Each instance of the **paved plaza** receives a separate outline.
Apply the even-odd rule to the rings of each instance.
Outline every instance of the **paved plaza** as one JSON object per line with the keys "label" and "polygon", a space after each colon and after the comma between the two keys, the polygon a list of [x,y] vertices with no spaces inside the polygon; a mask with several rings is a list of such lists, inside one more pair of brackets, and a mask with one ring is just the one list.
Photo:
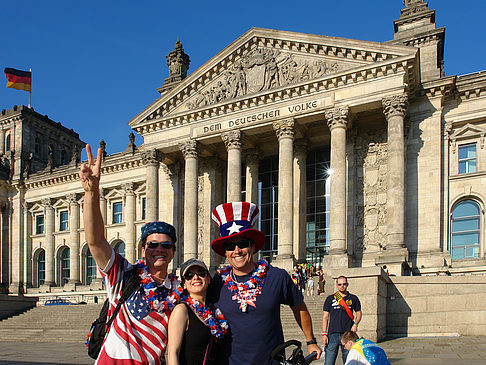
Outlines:
{"label": "paved plaza", "polygon": [[[392,364],[403,365],[450,365],[463,364],[486,365],[486,337],[461,336],[460,337],[405,338],[386,341],[380,344],[385,350]],[[93,360],[87,356],[85,346],[81,344],[51,343],[0,342],[0,364],[16,365],[43,364],[93,364]],[[335,365],[342,365],[340,359]],[[316,361],[315,364],[321,364],[323,361]]]}

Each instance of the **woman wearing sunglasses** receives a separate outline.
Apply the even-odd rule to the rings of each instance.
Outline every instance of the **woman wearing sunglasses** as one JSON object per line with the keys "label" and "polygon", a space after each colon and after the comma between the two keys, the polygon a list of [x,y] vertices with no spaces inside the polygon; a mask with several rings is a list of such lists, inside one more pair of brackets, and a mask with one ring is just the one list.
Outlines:
{"label": "woman wearing sunglasses", "polygon": [[175,307],[170,317],[168,333],[168,365],[206,365],[212,363],[210,356],[212,345],[215,340],[222,339],[227,332],[228,328],[227,322],[219,309],[215,309],[206,303],[206,294],[210,279],[210,274],[204,262],[194,259],[190,259],[181,265],[182,284],[185,290],[180,304]]}

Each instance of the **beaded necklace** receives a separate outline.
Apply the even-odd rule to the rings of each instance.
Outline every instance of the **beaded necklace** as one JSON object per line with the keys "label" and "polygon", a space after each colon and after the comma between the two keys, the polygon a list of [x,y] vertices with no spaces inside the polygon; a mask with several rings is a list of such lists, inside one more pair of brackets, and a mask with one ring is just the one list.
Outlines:
{"label": "beaded necklace", "polygon": [[220,309],[213,306],[212,305],[208,307],[204,305],[195,299],[190,296],[185,296],[180,300],[187,304],[193,309],[196,314],[210,329],[212,335],[218,338],[223,338],[226,334],[229,327],[228,322],[222,313]]}
{"label": "beaded necklace", "polygon": [[176,276],[171,273],[167,276],[171,284],[170,289],[164,288],[161,293],[157,291],[158,286],[153,277],[149,272],[145,260],[137,260],[134,265],[137,266],[139,276],[141,277],[141,286],[143,289],[142,297],[152,309],[158,312],[172,311],[174,307],[179,301],[183,290]]}
{"label": "beaded necklace", "polygon": [[232,294],[233,292],[232,300],[236,300],[240,304],[239,309],[245,314],[248,310],[248,305],[256,307],[255,301],[258,294],[260,294],[263,286],[268,268],[268,263],[264,258],[257,262],[257,267],[253,272],[249,279],[244,282],[237,282],[232,269],[230,265],[225,266],[219,271],[225,285]]}

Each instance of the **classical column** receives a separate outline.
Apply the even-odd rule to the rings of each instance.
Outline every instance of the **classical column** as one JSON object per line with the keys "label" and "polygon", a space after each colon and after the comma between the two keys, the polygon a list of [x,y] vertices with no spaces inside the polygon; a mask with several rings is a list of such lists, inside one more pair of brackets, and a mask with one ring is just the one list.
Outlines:
{"label": "classical column", "polygon": [[159,166],[160,156],[159,152],[155,149],[143,152],[142,157],[143,162],[146,167],[146,221],[148,222],[158,220],[158,172]]}
{"label": "classical column", "polygon": [[45,209],[45,280],[44,285],[55,286],[55,256],[54,229],[55,224],[54,213],[54,209],[52,206],[52,200],[49,198],[45,198],[41,201]]}
{"label": "classical column", "polygon": [[404,248],[405,203],[404,205],[405,193],[405,183],[404,179],[405,161],[404,119],[407,111],[408,103],[408,98],[406,94],[400,94],[382,99],[383,110],[388,124],[387,133],[387,191],[386,193],[387,201],[386,205],[387,209],[386,222],[387,220],[387,249],[400,248]]}
{"label": "classical column", "polygon": [[9,262],[8,231],[8,227],[7,218],[9,217],[8,210],[8,203],[5,201],[1,201],[0,204],[0,293],[3,293],[3,291],[8,292],[7,290],[9,282]]}
{"label": "classical column", "polygon": [[125,257],[127,261],[131,263],[135,262],[136,256],[136,229],[135,225],[136,211],[136,203],[135,199],[134,186],[133,182],[128,182],[123,185],[125,192],[125,226],[126,231],[125,252]]}
{"label": "classical column", "polygon": [[295,120],[290,118],[274,122],[273,127],[277,136],[279,144],[279,165],[278,188],[278,254],[277,259],[287,260],[282,266],[287,269],[287,264],[291,266],[290,261],[293,260],[293,167],[293,150],[294,130]]}
{"label": "classical column", "polygon": [[340,255],[345,253],[346,249],[346,129],[348,125],[349,108],[345,106],[326,111],[325,115],[331,134],[331,165],[332,173],[330,177],[331,180],[330,187],[330,255]]}
{"label": "classical column", "polygon": [[76,284],[80,283],[80,236],[79,232],[80,222],[80,207],[77,198],[76,193],[72,193],[67,196],[70,210],[69,216],[69,220],[70,240],[69,244],[70,250],[70,273],[69,284]]}
{"label": "classical column", "polygon": [[293,254],[298,259],[306,259],[306,200],[307,196],[306,185],[306,160],[308,149],[308,142],[304,139],[299,139],[294,142],[294,159],[293,163],[294,173],[293,179],[294,199],[294,232],[293,230],[294,249]]}
{"label": "classical column", "polygon": [[245,201],[253,203],[258,206],[259,202],[258,197],[258,184],[259,162],[259,150],[256,148],[247,149],[245,154],[246,174],[246,184],[245,188],[246,194]]}
{"label": "classical column", "polygon": [[240,130],[232,130],[221,134],[222,139],[228,152],[227,173],[227,202],[241,201],[241,152],[242,136]]}
{"label": "classical column", "polygon": [[32,244],[31,240],[30,235],[32,231],[32,216],[28,208],[28,203],[25,201],[23,201],[23,220],[24,224],[23,231],[23,257],[22,261],[23,269],[23,276],[22,280],[24,285],[24,291],[25,293],[27,288],[32,286]]}
{"label": "classical column", "polygon": [[106,225],[108,224],[107,219],[107,204],[106,193],[107,193],[106,189],[104,189],[100,187],[100,208],[103,221],[105,228],[105,237],[106,235]]}
{"label": "classical column", "polygon": [[196,140],[190,140],[179,144],[180,150],[182,151],[185,161],[184,203],[184,261],[197,256],[197,244],[198,224],[197,205],[198,199],[197,195],[198,187],[198,153]]}

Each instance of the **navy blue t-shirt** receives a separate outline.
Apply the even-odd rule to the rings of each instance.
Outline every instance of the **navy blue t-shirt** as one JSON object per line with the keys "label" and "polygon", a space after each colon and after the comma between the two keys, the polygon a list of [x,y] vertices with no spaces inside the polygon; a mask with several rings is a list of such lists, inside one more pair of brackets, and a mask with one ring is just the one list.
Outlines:
{"label": "navy blue t-shirt", "polygon": [[[246,314],[239,309],[240,305],[237,301],[232,299],[233,295],[223,284],[222,278],[217,274],[212,280],[208,292],[208,300],[215,304],[223,313],[228,320],[230,327],[230,335],[225,344],[224,349],[219,347],[216,355],[218,364],[243,365],[279,364],[270,360],[270,354],[274,348],[284,342],[282,327],[280,319],[280,304],[285,304],[293,307],[303,302],[303,295],[297,288],[289,275],[285,270],[269,265],[262,292],[256,296],[255,307],[248,305]],[[236,277],[237,282],[244,282],[249,279],[250,275]]]}
{"label": "navy blue t-shirt", "polygon": [[[327,297],[325,301],[323,306],[323,310],[329,312],[328,334],[337,333],[343,333],[350,330],[352,326],[353,322],[347,313],[345,309],[341,307],[335,299],[333,294]],[[351,310],[351,312],[360,311],[361,309],[361,305],[359,300],[357,296],[349,293],[343,298],[348,306]]]}

